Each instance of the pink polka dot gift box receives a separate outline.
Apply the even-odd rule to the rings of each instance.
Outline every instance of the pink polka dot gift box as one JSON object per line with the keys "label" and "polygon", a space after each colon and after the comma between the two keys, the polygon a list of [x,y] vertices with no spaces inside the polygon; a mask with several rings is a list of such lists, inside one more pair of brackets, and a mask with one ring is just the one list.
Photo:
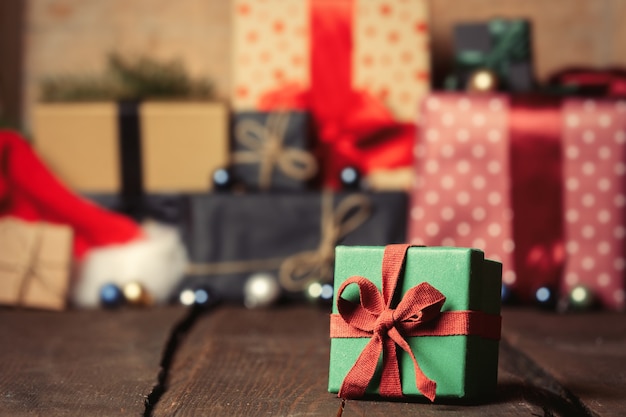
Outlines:
{"label": "pink polka dot gift box", "polygon": [[432,95],[424,101],[420,139],[414,150],[416,174],[412,194],[409,233],[411,243],[432,246],[467,246],[482,249],[488,257],[503,263],[503,281],[522,302],[531,302],[538,287],[546,286],[559,290],[564,298],[574,287],[583,286],[591,290],[602,307],[614,310],[625,310],[625,279],[626,135],[626,100],[535,97],[517,97],[499,94],[470,95],[441,93]]}

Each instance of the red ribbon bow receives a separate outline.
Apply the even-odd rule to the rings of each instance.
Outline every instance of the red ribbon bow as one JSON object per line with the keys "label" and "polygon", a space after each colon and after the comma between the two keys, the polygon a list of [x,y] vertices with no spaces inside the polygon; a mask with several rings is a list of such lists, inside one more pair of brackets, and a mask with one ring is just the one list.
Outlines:
{"label": "red ribbon bow", "polygon": [[[441,308],[445,300],[445,296],[428,283],[422,283],[408,290],[394,310],[391,306],[397,283],[403,268],[407,250],[411,245],[390,245],[385,248],[382,266],[382,295],[369,279],[359,276],[354,276],[345,281],[338,290],[337,305],[340,315],[349,326],[371,334],[371,339],[365,347],[353,366],[346,376],[339,391],[339,396],[343,398],[353,398],[362,397],[375,372],[381,352],[383,356],[383,365],[379,391],[381,396],[397,398],[403,397],[396,351],[396,345],[409,354],[413,362],[416,376],[416,386],[424,396],[433,401],[436,394],[436,382],[428,378],[419,367],[417,360],[403,334],[410,333],[417,327],[439,316]],[[360,293],[360,303],[355,303],[340,297],[344,290],[350,284],[358,285]]]}

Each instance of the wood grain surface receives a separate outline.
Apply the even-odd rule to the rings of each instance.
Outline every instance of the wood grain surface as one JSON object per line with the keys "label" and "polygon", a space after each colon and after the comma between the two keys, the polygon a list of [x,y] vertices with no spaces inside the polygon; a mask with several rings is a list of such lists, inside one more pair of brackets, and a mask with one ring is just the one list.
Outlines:
{"label": "wood grain surface", "polygon": [[163,347],[173,325],[185,311],[175,308],[161,309],[134,309],[114,311],[80,311],[52,312],[0,309],[0,416],[101,416],[126,415],[141,416],[144,411],[144,400],[156,382]]}

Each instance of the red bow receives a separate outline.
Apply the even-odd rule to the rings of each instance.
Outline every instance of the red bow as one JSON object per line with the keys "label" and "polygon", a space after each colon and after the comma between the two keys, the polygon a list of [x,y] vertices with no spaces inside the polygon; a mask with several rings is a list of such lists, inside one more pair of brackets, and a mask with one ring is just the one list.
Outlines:
{"label": "red bow", "polygon": [[[362,397],[376,370],[379,357],[383,353],[383,365],[379,391],[381,396],[397,398],[403,397],[396,351],[396,345],[409,354],[413,362],[416,376],[416,386],[424,396],[433,401],[436,394],[436,382],[428,378],[421,370],[415,356],[403,335],[409,333],[417,327],[439,316],[441,308],[446,297],[428,283],[422,283],[408,290],[394,310],[391,305],[398,280],[403,268],[407,250],[411,245],[389,245],[385,249],[382,265],[382,295],[369,279],[359,276],[354,276],[345,281],[338,290],[337,305],[340,315],[349,326],[371,334],[370,340],[346,376],[339,391],[339,396],[343,398],[353,398]],[[340,297],[347,285],[357,284],[360,292],[360,303],[355,303]]]}

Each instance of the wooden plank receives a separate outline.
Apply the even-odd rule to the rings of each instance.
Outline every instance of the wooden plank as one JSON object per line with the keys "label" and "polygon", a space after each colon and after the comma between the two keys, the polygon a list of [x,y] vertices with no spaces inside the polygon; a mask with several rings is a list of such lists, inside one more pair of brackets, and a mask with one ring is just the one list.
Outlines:
{"label": "wooden plank", "polygon": [[581,314],[553,314],[535,310],[509,310],[504,313],[504,335],[512,346],[522,351],[540,367],[553,376],[558,383],[572,396],[578,399],[587,409],[589,415],[595,414],[603,416],[626,416],[626,318],[624,314],[604,312]]}
{"label": "wooden plank", "polygon": [[175,322],[183,316],[184,309],[171,308],[52,312],[0,309],[0,415],[9,415],[17,417],[29,415],[62,416],[77,415],[94,416],[125,415],[142,415],[144,411],[144,400],[156,383],[163,347]]}
{"label": "wooden plank", "polygon": [[[196,324],[174,358],[167,389],[153,410],[153,416],[194,416],[198,415],[227,416],[271,415],[282,416],[335,416],[341,401],[335,395],[327,392],[327,384],[329,353],[329,328],[327,311],[309,306],[299,306],[252,311],[226,305],[201,318]],[[490,403],[471,406],[459,404],[436,404],[372,401],[347,401],[343,417],[406,415],[436,416],[446,411],[449,415],[488,416],[544,415],[541,401],[529,402],[526,398],[549,398],[541,395],[545,390],[537,388],[524,380],[523,364],[500,368],[498,395]],[[513,363],[516,353],[514,349],[506,349],[502,352],[501,363]]]}

